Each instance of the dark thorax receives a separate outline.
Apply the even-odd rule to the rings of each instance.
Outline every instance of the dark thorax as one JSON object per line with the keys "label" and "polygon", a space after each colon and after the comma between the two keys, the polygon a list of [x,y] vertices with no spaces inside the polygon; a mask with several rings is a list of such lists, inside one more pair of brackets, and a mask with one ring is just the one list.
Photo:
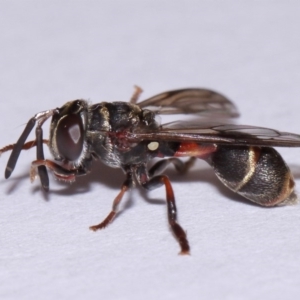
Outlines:
{"label": "dark thorax", "polygon": [[115,102],[111,103],[103,102],[89,107],[88,117],[87,140],[94,155],[108,165],[112,167],[120,167],[129,164],[137,164],[148,161],[152,157],[147,148],[148,143],[141,141],[138,143],[133,143],[128,141],[128,134],[134,134],[134,132],[152,130],[158,128],[159,126],[155,120],[155,114],[148,110],[144,110],[133,104],[122,102]]}

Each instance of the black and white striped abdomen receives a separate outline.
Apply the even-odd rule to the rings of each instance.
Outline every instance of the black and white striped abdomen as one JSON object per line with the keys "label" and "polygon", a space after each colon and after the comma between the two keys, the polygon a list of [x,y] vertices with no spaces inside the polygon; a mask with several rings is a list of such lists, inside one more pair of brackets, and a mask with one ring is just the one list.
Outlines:
{"label": "black and white striped abdomen", "polygon": [[268,147],[259,147],[237,146],[233,147],[220,145],[215,153],[213,153],[210,159],[210,163],[214,169],[218,177],[227,187],[246,198],[258,204],[265,206],[272,206],[280,204],[284,204],[296,201],[296,196],[294,192],[294,183],[292,175],[288,167],[280,155],[275,149]]}

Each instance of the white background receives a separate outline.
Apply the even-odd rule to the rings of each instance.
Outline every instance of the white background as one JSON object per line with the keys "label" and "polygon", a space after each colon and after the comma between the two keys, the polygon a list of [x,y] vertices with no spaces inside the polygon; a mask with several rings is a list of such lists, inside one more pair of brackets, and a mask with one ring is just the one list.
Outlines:
{"label": "white background", "polygon": [[[137,189],[125,197],[126,208],[108,229],[96,233],[88,231],[88,226],[99,223],[110,210],[112,201],[118,192],[123,179],[123,172],[95,163],[92,173],[71,185],[57,183],[51,176],[51,191],[46,198],[41,191],[38,180],[31,186],[28,175],[30,162],[36,156],[34,150],[21,154],[16,170],[9,180],[0,179],[0,299],[298,299],[300,291],[300,205],[268,209],[250,204],[223,187],[206,164],[200,161],[186,177],[179,176],[171,167],[167,172],[172,181],[176,196],[180,222],[187,231],[191,247],[191,256],[177,256],[179,248],[168,227],[163,187],[147,194]],[[121,100],[128,101],[133,91],[133,85],[138,84],[145,90],[142,99],[163,91],[186,87],[205,87],[221,91],[237,104],[242,115],[239,122],[279,129],[283,131],[300,132],[300,38],[300,1],[122,1],[0,1],[0,141],[3,146],[16,141],[28,119],[40,111],[60,106],[70,99],[85,98],[93,102]],[[299,149],[279,149],[292,170],[299,186],[300,170]],[[0,163],[3,172],[9,154],[3,154]]]}

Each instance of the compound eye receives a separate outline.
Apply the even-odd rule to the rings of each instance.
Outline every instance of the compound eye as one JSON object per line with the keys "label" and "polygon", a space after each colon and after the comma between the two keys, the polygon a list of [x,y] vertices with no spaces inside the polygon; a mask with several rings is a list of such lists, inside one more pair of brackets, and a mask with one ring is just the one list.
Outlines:
{"label": "compound eye", "polygon": [[82,151],[83,147],[84,137],[83,138],[84,132],[83,125],[81,117],[77,114],[72,114],[64,117],[60,120],[57,126],[56,135],[56,143],[59,154],[65,159],[69,161],[76,161],[79,157]]}

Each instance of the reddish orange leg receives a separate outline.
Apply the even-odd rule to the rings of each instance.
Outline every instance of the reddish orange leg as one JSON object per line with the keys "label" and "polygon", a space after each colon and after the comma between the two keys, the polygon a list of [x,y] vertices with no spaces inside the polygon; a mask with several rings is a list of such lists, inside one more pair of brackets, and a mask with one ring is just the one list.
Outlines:
{"label": "reddish orange leg", "polygon": [[[181,250],[179,254],[186,255],[190,253],[190,249],[186,234],[182,228],[177,222],[177,212],[174,194],[170,181],[166,175],[160,175],[150,178],[145,167],[146,166],[142,166],[136,170],[136,176],[141,185],[146,189],[149,190],[155,189],[165,184],[168,217],[168,221],[172,231],[174,235],[178,241],[181,248]],[[181,166],[184,166],[184,164],[178,160],[172,161],[167,159],[166,164],[172,162]],[[155,171],[160,169],[163,165],[158,164],[152,168],[152,172],[155,173]]]}
{"label": "reddish orange leg", "polygon": [[[37,145],[37,141],[36,140],[32,140],[32,141],[27,142],[22,146],[22,150],[27,150],[32,148],[36,146]],[[1,154],[8,151],[12,150],[16,144],[12,144],[8,145],[0,149],[0,154]],[[43,143],[48,145],[49,141],[50,140],[43,139]]]}
{"label": "reddish orange leg", "polygon": [[71,182],[75,181],[76,176],[83,175],[87,173],[87,172],[84,168],[72,169],[70,170],[50,160],[36,160],[32,162],[31,166],[30,175],[31,181],[35,181],[34,180],[37,174],[37,167],[42,166],[44,166],[51,170],[57,178],[64,181]]}
{"label": "reddish orange leg", "polygon": [[174,194],[170,181],[167,176],[163,175],[153,177],[148,183],[149,186],[156,186],[159,184],[164,184],[166,189],[167,208],[168,212],[168,216],[169,224],[173,233],[178,241],[181,248],[181,252],[178,254],[185,255],[190,254],[190,249],[186,234],[182,227],[178,224],[176,220],[177,218],[177,212]]}
{"label": "reddish orange leg", "polygon": [[123,184],[121,190],[115,199],[114,199],[112,207],[112,210],[108,215],[100,224],[92,226],[90,226],[90,229],[94,231],[107,227],[109,223],[111,223],[115,217],[117,213],[118,206],[122,199],[125,193],[129,188],[130,187],[125,184]]}
{"label": "reddish orange leg", "polygon": [[136,85],[134,86],[135,90],[130,100],[130,103],[135,104],[137,103],[139,97],[143,91],[139,86]]}

